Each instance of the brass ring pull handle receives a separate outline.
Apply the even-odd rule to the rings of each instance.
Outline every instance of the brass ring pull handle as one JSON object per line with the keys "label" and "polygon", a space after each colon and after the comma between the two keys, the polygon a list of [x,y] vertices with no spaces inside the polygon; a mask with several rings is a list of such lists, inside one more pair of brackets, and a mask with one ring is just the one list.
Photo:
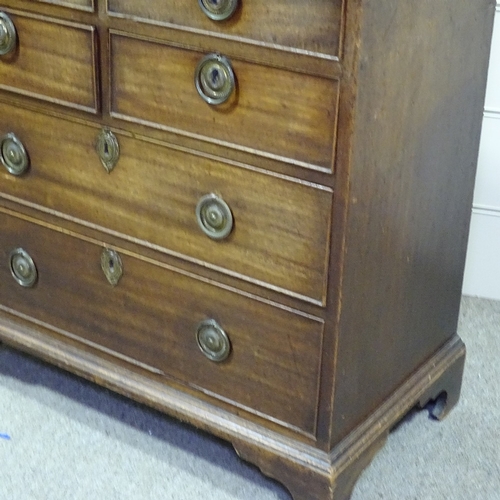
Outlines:
{"label": "brass ring pull handle", "polygon": [[34,286],[38,278],[38,274],[36,266],[32,258],[26,251],[21,248],[17,248],[10,253],[9,262],[11,273],[14,278],[19,285],[29,288]]}
{"label": "brass ring pull handle", "polygon": [[14,24],[8,15],[4,12],[0,12],[0,56],[7,55],[15,50],[17,43],[17,34],[16,29]]}
{"label": "brass ring pull handle", "polygon": [[105,170],[109,173],[115,168],[120,156],[120,150],[118,140],[112,131],[106,128],[103,128],[98,135],[96,143],[96,151]]}
{"label": "brass ring pull handle", "polygon": [[212,105],[218,105],[224,103],[229,99],[235,88],[235,76],[229,59],[219,54],[209,54],[200,61],[195,72],[195,86],[200,96],[208,103]]}
{"label": "brass ring pull handle", "polygon": [[234,222],[231,210],[227,203],[220,197],[214,194],[207,194],[200,199],[196,208],[196,216],[199,227],[209,237],[216,240],[221,240],[227,237],[232,231]]}
{"label": "brass ring pull handle", "polygon": [[198,326],[196,334],[197,343],[200,349],[205,356],[212,361],[217,362],[221,362],[227,359],[231,351],[231,345],[228,337],[225,332],[215,320],[210,319],[201,322]]}
{"label": "brass ring pull handle", "polygon": [[105,276],[108,281],[112,286],[116,286],[121,278],[123,274],[123,266],[122,261],[118,253],[113,250],[108,248],[104,248],[101,254],[101,268]]}
{"label": "brass ring pull handle", "polygon": [[0,139],[0,160],[9,173],[16,176],[22,175],[29,167],[29,157],[23,144],[14,133],[8,133]]}
{"label": "brass ring pull handle", "polygon": [[238,6],[238,0],[198,0],[200,7],[205,14],[211,19],[215,21],[222,21],[228,19],[233,15],[236,10]]}

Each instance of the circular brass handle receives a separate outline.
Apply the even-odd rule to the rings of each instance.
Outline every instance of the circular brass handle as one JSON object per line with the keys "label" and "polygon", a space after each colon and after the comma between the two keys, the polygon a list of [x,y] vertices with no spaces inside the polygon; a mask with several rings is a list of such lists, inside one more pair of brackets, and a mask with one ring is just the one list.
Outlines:
{"label": "circular brass handle", "polygon": [[198,92],[204,101],[212,105],[216,105],[224,103],[229,99],[235,88],[235,76],[229,59],[219,54],[209,54],[200,61],[195,72],[195,85]]}
{"label": "circular brass handle", "polygon": [[24,287],[33,287],[37,281],[38,275],[36,266],[30,255],[22,248],[17,248],[10,253],[9,264],[12,275],[18,284]]}
{"label": "circular brass handle", "polygon": [[219,240],[226,238],[232,231],[234,222],[231,210],[227,203],[220,197],[214,194],[207,194],[200,199],[196,208],[196,217],[199,226],[204,233],[212,239]]}
{"label": "circular brass handle", "polygon": [[201,322],[198,326],[196,334],[197,343],[200,349],[207,358],[216,362],[221,362],[228,358],[231,351],[231,345],[227,334],[215,320],[210,319]]}
{"label": "circular brass handle", "polygon": [[22,143],[14,133],[8,133],[0,139],[0,160],[9,173],[17,176],[22,174],[29,168],[29,158],[26,149]]}
{"label": "circular brass handle", "polygon": [[7,55],[16,49],[17,41],[17,34],[16,29],[14,24],[8,15],[4,12],[0,12],[0,56]]}
{"label": "circular brass handle", "polygon": [[110,173],[118,162],[120,155],[120,150],[118,140],[112,131],[107,128],[103,128],[98,135],[96,143],[96,151],[100,159],[103,166],[108,173]]}
{"label": "circular brass handle", "polygon": [[201,8],[204,13],[211,19],[217,21],[221,21],[225,20],[229,18],[233,15],[236,10],[238,6],[238,0],[198,0]]}

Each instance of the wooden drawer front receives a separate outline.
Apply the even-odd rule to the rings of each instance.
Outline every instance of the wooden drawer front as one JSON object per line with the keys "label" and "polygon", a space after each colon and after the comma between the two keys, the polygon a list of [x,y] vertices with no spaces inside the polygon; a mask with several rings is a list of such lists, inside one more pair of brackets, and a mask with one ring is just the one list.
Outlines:
{"label": "wooden drawer front", "polygon": [[98,107],[97,96],[97,84],[95,74],[95,33],[93,27],[43,17],[8,13],[16,28],[18,40],[16,52],[10,56],[0,57],[0,88],[9,91],[38,98],[95,113]]}
{"label": "wooden drawer front", "polygon": [[[0,243],[0,304],[43,323],[129,358],[165,375],[227,401],[289,424],[311,434],[315,431],[319,370],[323,325],[320,320],[249,298],[172,269],[162,268],[132,256],[121,254],[124,272],[117,286],[111,287],[100,268],[101,245],[62,233],[0,212],[2,235]],[[227,333],[232,346],[229,358],[221,363],[210,361],[199,349],[195,333],[200,322],[207,319],[215,319]],[[38,280],[34,288],[23,288],[12,278],[9,263],[10,251],[22,247],[33,259],[38,271]]]}
{"label": "wooden drawer front", "polygon": [[59,5],[66,7],[74,8],[79,10],[90,11],[94,11],[94,0],[35,0],[39,2]]}
{"label": "wooden drawer front", "polygon": [[149,0],[145,3],[134,0],[108,0],[108,10],[112,13],[145,19],[170,25],[183,26],[212,33],[216,36],[252,40],[274,47],[281,46],[311,52],[316,52],[338,57],[342,17],[342,0],[293,1],[285,0],[241,0],[240,5],[230,20],[219,22],[210,20],[199,7],[198,1],[172,0]]}
{"label": "wooden drawer front", "polygon": [[231,60],[237,82],[236,98],[229,104],[214,106],[205,103],[198,94],[194,82],[194,73],[199,62],[206,54],[113,34],[111,41],[112,51],[112,114],[123,119],[140,122],[227,146],[293,162],[312,169],[332,170],[336,125],[336,113],[338,97],[338,82],[235,60]]}
{"label": "wooden drawer front", "polygon": [[[242,278],[322,303],[326,293],[327,260],[331,219],[332,193],[329,189],[274,175],[234,166],[117,134],[121,155],[115,169],[109,175],[101,164],[94,146],[100,129],[64,121],[0,103],[0,111],[5,118],[0,124],[0,137],[13,132],[22,142],[30,157],[30,168],[23,176],[15,177],[0,165],[0,191],[58,211],[161,247],[197,262],[203,262]],[[211,239],[202,232],[196,220],[196,207],[200,197],[215,192],[231,207],[235,226],[227,239],[220,241]]]}

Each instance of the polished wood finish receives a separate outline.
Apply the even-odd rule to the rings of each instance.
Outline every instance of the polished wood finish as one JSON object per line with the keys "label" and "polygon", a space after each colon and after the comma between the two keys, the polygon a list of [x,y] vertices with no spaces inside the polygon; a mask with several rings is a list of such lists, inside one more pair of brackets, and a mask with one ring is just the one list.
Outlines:
{"label": "polished wood finish", "polygon": [[[206,54],[111,33],[111,70],[110,99],[112,116],[133,121],[142,121],[156,127],[163,127],[204,140],[219,142],[229,147],[254,150],[259,154],[275,157],[311,168],[317,168],[329,171],[333,170],[333,158],[336,129],[336,110],[338,99],[338,81],[319,78],[257,65],[235,59],[231,60],[237,83],[237,88],[228,102],[218,106],[210,106],[199,96],[194,83],[194,76],[197,65]],[[151,68],[150,60],[155,60],[155,65]]]}
{"label": "polished wood finish", "polygon": [[[365,302],[361,309],[354,294],[343,294],[340,317],[336,387],[336,409],[333,414],[332,443],[354,428],[397,388],[399,380],[405,379],[456,331],[479,141],[484,97],[484,82],[489,51],[491,6],[452,1],[402,3],[395,0],[365,7],[364,15],[370,22],[364,22],[361,34],[363,44],[357,77],[360,90],[355,112],[367,119],[357,120],[353,133],[353,151],[346,225],[343,276],[343,290],[362,288]],[[425,24],[431,16],[433,20],[431,27]],[[378,60],[379,64],[368,64],[367,60]],[[449,21],[449,12],[453,12],[453,22]],[[371,165],[362,170],[358,165]],[[388,34],[381,39],[380,31]]]}
{"label": "polished wood finish", "polygon": [[[456,334],[458,312],[493,17],[492,0],[381,0],[242,1],[231,20],[209,21],[196,1],[154,0],[47,1],[5,0],[1,6],[19,26],[19,52],[0,58],[0,136],[14,132],[29,151],[30,169],[16,178],[0,165],[0,340],[24,350],[232,441],[238,453],[287,486],[296,500],[347,500],[360,473],[384,442],[392,426],[413,407],[437,400],[434,415],[441,418],[458,402],[466,349]],[[213,107],[202,100],[194,85],[194,71],[200,59],[211,52],[229,57],[236,76],[236,90],[227,103]],[[234,217],[234,230],[222,242],[209,239],[196,224],[195,205],[204,194],[215,194],[227,202]],[[229,336],[232,354],[219,364],[206,358],[197,345],[196,330],[205,319],[215,319]],[[22,246],[36,262],[39,281],[31,288],[21,287],[10,274],[9,252]],[[96,151],[97,136],[103,128],[113,131],[120,146],[120,158],[110,174],[103,168]],[[123,276],[113,288],[99,265],[103,248],[116,249],[123,263]]]}
{"label": "polished wood finish", "polygon": [[415,404],[425,405],[431,393],[446,392],[451,403],[446,410],[452,410],[452,403],[458,401],[465,357],[465,347],[456,335],[402,385],[376,412],[344,440],[339,443],[328,453],[312,445],[288,438],[281,432],[274,432],[241,417],[218,409],[200,399],[178,390],[141,373],[138,367],[123,367],[115,361],[106,360],[104,356],[85,352],[80,348],[45,334],[42,327],[35,329],[30,325],[6,313],[0,320],[0,337],[11,345],[40,357],[67,370],[70,366],[72,371],[113,390],[182,419],[231,442],[239,456],[256,464],[264,473],[285,483],[295,498],[311,500],[337,499],[348,500],[357,478],[383,444],[390,430]]}
{"label": "polished wood finish", "polygon": [[[120,147],[120,160],[110,175],[104,169],[95,150],[95,144],[99,129],[29,111],[0,103],[0,113],[10,119],[0,125],[0,137],[12,131],[22,141],[30,157],[30,171],[21,177],[13,177],[4,168],[0,172],[3,194],[63,213],[95,225],[162,248],[166,252],[187,258],[294,296],[301,296],[315,304],[324,304],[326,297],[327,271],[333,190],[295,179],[235,166],[201,156],[133,139],[116,131]],[[201,231],[196,221],[195,210],[199,199],[207,193],[217,193],[230,205],[236,226],[224,241],[211,240]],[[249,251],[255,258],[247,259]]]}
{"label": "polished wood finish", "polygon": [[[311,434],[315,431],[320,358],[323,324],[321,320],[261,301],[249,299],[245,296],[173,269],[161,269],[143,260],[122,254],[124,274],[117,287],[110,287],[100,267],[101,246],[21,219],[0,213],[2,240],[0,244],[0,262],[8,262],[9,253],[16,248],[22,248],[30,254],[37,266],[39,277],[35,288],[27,289],[16,285],[7,266],[0,267],[0,304],[45,324],[138,362],[162,374],[256,412],[281,421]],[[231,357],[227,362],[219,364],[208,360],[198,348],[195,336],[198,324],[205,319],[214,319],[226,330],[232,345]],[[190,297],[183,308],[178,307],[178,296]]]}
{"label": "polished wood finish", "polygon": [[109,14],[138,18],[175,26],[180,29],[195,29],[213,36],[228,37],[269,46],[319,53],[330,56],[338,56],[341,43],[343,0],[316,0],[312,6],[310,2],[282,0],[264,0],[240,1],[237,10],[230,19],[220,22],[215,22],[209,19],[200,8],[197,1],[187,2],[183,0],[150,0],[146,2],[138,2],[134,0],[107,0]]}
{"label": "polished wood finish", "polygon": [[39,16],[15,11],[5,10],[12,20],[17,31],[18,43],[14,53],[2,58],[0,66],[0,88],[24,95],[31,96],[96,113],[98,107],[95,56],[95,29],[91,26],[66,22],[58,19]]}

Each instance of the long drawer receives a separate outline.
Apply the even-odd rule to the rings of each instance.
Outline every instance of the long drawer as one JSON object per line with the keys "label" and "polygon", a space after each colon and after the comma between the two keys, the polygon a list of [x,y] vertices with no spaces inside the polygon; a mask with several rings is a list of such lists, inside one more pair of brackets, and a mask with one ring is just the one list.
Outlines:
{"label": "long drawer", "polygon": [[[240,167],[198,155],[131,138],[116,132],[120,150],[118,162],[110,174],[103,168],[95,147],[100,130],[97,126],[84,125],[0,103],[0,112],[4,118],[0,124],[0,139],[4,151],[0,158],[5,164],[9,149],[19,150],[13,142],[17,140],[22,144],[29,158],[29,169],[21,176],[12,175],[0,165],[0,192],[71,216],[149,245],[153,244],[168,252],[246,280],[321,304],[325,302],[333,193],[330,189],[266,172]],[[215,239],[203,230],[203,219],[197,219],[197,208],[205,206],[203,200],[214,196],[213,209],[209,199],[207,207],[217,216],[220,202],[226,203],[232,218],[232,229],[224,239]]]}
{"label": "long drawer", "polygon": [[25,95],[95,113],[98,108],[98,88],[95,65],[96,53],[96,36],[94,27],[42,16],[14,11],[3,11],[13,24],[4,19],[4,27],[9,25],[11,33],[10,38],[13,42],[12,51],[0,57],[0,88],[19,94]]}
{"label": "long drawer", "polygon": [[339,53],[342,19],[342,0],[315,0],[311,2],[283,0],[224,0],[216,2],[212,0],[191,1],[181,0],[149,0],[145,3],[134,0],[107,0],[108,11],[112,14],[163,23],[170,25],[203,31],[214,35],[246,40],[250,42],[272,46],[280,46],[310,52],[318,52],[337,57]]}
{"label": "long drawer", "polygon": [[[44,326],[131,361],[164,376],[166,381],[172,378],[224,401],[311,434],[315,431],[323,323],[319,319],[229,290],[217,284],[174,269],[160,266],[129,253],[120,252],[123,274],[116,287],[110,284],[101,266],[103,244],[48,226],[4,210],[0,214],[2,237],[0,244],[0,306]],[[215,361],[203,352],[220,352],[221,330],[225,333],[227,342],[225,356]],[[29,258],[33,261],[37,275],[36,280],[30,279],[34,272],[30,267]],[[118,259],[114,256],[114,268],[118,268]]]}
{"label": "long drawer", "polygon": [[[231,98],[221,105],[207,104],[199,94],[195,82],[195,75],[201,61],[210,54],[180,48],[164,43],[157,43],[136,38],[131,35],[111,33],[111,110],[113,116],[230,147],[294,163],[304,167],[328,172],[333,170],[339,91],[338,81],[226,58],[234,74],[235,88]],[[220,76],[224,71],[215,63],[209,76]]]}

